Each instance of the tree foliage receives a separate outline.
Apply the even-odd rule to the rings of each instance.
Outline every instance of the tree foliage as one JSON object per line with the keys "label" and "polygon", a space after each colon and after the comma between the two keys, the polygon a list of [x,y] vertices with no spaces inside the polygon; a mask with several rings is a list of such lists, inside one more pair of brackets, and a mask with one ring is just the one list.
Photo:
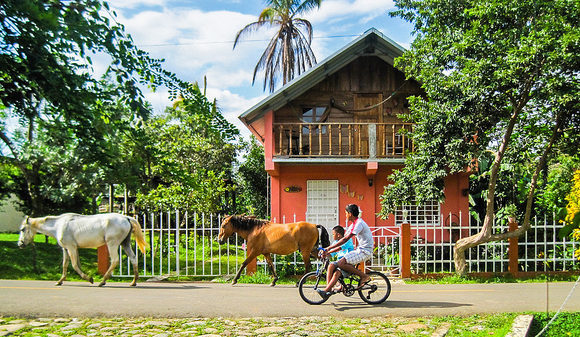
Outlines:
{"label": "tree foliage", "polygon": [[[45,214],[56,211],[88,211],[92,202],[89,197],[109,175],[114,156],[114,138],[121,128],[129,127],[138,118],[148,118],[149,110],[140,88],[144,85],[154,88],[162,85],[168,87],[173,98],[184,89],[185,84],[161,67],[161,61],[149,57],[147,53],[137,48],[106,3],[96,0],[51,1],[47,0],[8,0],[0,2],[0,106],[3,117],[0,123],[1,159],[4,193],[17,193],[20,198],[23,210],[34,215]],[[104,79],[96,78],[92,66],[92,57],[106,55],[110,61]]]}
{"label": "tree foliage", "polygon": [[392,213],[401,201],[409,200],[413,194],[419,202],[427,200],[443,200],[443,178],[449,174],[477,168],[477,158],[493,158],[489,171],[486,199],[485,219],[480,234],[458,241],[455,248],[456,268],[461,274],[465,265],[458,262],[466,248],[484,242],[506,238],[506,235],[492,235],[497,183],[522,163],[534,163],[529,180],[521,183],[527,188],[524,198],[526,203],[521,230],[509,235],[519,235],[528,228],[534,193],[546,162],[551,159],[554,152],[575,155],[578,151],[580,122],[578,112],[580,47],[578,22],[580,10],[578,2],[559,0],[555,1],[537,0],[514,1],[502,0],[474,1],[427,0],[423,1],[401,0],[395,2],[398,8],[393,14],[413,22],[416,38],[409,49],[396,63],[406,74],[422,83],[427,96],[411,98],[409,119],[417,124],[412,135],[416,151],[406,157],[405,168],[390,177],[394,183],[386,187],[382,200],[382,216]]}
{"label": "tree foliage", "polygon": [[138,191],[137,204],[143,208],[153,210],[179,209],[183,210],[207,212],[220,212],[224,210],[226,192],[232,188],[227,185],[227,180],[232,179],[234,163],[238,146],[235,142],[238,135],[237,129],[224,119],[214,103],[210,103],[201,93],[195,84],[171,107],[167,108],[165,113],[142,122],[126,139],[121,156],[135,159],[139,178],[135,187]]}
{"label": "tree foliage", "polygon": [[[572,180],[572,187],[569,194],[566,197],[567,202],[566,209],[566,215],[563,221],[565,223],[565,227],[561,231],[559,236],[564,237],[570,235],[576,240],[580,240],[580,168],[574,172]],[[575,251],[575,255],[580,261],[580,248]]]}
{"label": "tree foliage", "polygon": [[243,156],[242,161],[237,170],[236,178],[237,188],[237,192],[239,196],[238,212],[255,215],[260,218],[266,218],[268,205],[267,194],[267,173],[265,169],[264,149],[253,136],[250,141],[246,146],[246,152]]}
{"label": "tree foliage", "polygon": [[275,27],[277,31],[270,41],[267,47],[261,56],[254,70],[253,79],[254,84],[258,70],[264,70],[264,91],[269,84],[270,92],[274,91],[277,80],[281,77],[283,85],[292,80],[296,74],[300,74],[316,63],[316,58],[310,46],[312,38],[312,26],[310,21],[297,17],[315,8],[319,8],[322,0],[267,0],[267,6],[260,14],[257,21],[249,24],[237,33],[234,43],[234,48],[247,35],[264,27]]}

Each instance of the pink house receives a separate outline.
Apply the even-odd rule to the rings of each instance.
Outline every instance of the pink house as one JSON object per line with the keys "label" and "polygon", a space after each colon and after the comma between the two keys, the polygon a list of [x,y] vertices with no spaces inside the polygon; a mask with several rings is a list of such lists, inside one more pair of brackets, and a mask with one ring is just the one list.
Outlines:
{"label": "pink house", "polygon": [[407,96],[422,94],[421,86],[413,80],[405,80],[405,75],[393,67],[394,59],[402,54],[404,49],[375,29],[371,29],[320,63],[278,90],[241,115],[240,119],[263,145],[265,150],[265,167],[270,177],[271,218],[278,222],[291,222],[295,220],[305,220],[331,227],[337,224],[345,224],[344,207],[355,202],[362,210],[362,216],[370,226],[394,226],[406,219],[413,224],[424,224],[436,226],[450,226],[459,224],[459,213],[464,224],[468,219],[468,174],[448,176],[445,183],[445,203],[432,202],[422,205],[407,205],[386,221],[375,216],[380,210],[380,197],[387,183],[387,176],[404,165],[406,153],[413,151],[413,143],[406,135],[414,126],[401,120],[396,115],[408,113]]}

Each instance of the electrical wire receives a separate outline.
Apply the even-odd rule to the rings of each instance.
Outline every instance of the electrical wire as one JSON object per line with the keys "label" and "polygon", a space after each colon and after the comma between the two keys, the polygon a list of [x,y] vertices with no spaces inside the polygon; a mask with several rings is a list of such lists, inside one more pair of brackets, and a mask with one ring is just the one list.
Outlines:
{"label": "electrical wire", "polygon": [[560,313],[564,307],[567,302],[570,298],[574,291],[580,281],[580,275],[572,288],[570,292],[556,313],[548,323],[535,337],[541,336],[548,328],[550,326]]}
{"label": "electrical wire", "polygon": [[[141,47],[155,47],[178,46],[199,45],[222,44],[232,44],[235,42],[232,40],[228,41],[200,41],[184,43],[170,43],[148,44],[140,44]],[[354,34],[349,35],[343,35],[321,36],[314,36],[313,39],[330,39],[337,38],[356,37],[360,35]],[[238,41],[238,43],[259,42],[267,42],[271,39],[250,39],[246,40]]]}

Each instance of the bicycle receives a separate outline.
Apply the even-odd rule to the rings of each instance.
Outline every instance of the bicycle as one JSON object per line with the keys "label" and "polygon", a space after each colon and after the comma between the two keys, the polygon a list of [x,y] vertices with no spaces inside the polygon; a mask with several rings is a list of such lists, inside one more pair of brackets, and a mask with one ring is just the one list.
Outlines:
{"label": "bicycle", "polygon": [[[348,273],[339,269],[341,273],[337,284],[341,284],[341,290],[335,293],[342,293],[347,297],[353,296],[356,291],[363,301],[370,304],[378,304],[382,303],[389,297],[391,290],[391,285],[389,279],[383,273],[376,271],[369,271],[365,273],[371,277],[371,281],[364,285],[361,289],[357,289],[360,279],[357,275]],[[299,282],[298,287],[301,298],[307,303],[313,305],[318,305],[326,302],[329,298],[322,298],[316,290],[326,288],[326,275],[329,263],[329,259],[325,258],[321,260],[323,263],[318,265],[317,270],[308,273],[303,276]]]}

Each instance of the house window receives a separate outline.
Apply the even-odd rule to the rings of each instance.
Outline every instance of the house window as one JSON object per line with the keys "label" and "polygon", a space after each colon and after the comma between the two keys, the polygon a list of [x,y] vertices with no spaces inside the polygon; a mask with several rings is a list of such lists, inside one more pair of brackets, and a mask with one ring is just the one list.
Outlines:
{"label": "house window", "polygon": [[325,226],[330,234],[332,228],[338,224],[338,207],[339,203],[338,180],[307,180],[307,206],[306,221],[309,222]]}
{"label": "house window", "polygon": [[[313,107],[302,107],[302,121],[306,123],[312,123],[323,122],[323,117],[327,107],[315,106]],[[307,127],[303,127],[303,133],[308,135],[310,129]],[[326,126],[322,126],[322,134],[326,134]],[[318,133],[318,127],[312,129],[313,133]]]}

